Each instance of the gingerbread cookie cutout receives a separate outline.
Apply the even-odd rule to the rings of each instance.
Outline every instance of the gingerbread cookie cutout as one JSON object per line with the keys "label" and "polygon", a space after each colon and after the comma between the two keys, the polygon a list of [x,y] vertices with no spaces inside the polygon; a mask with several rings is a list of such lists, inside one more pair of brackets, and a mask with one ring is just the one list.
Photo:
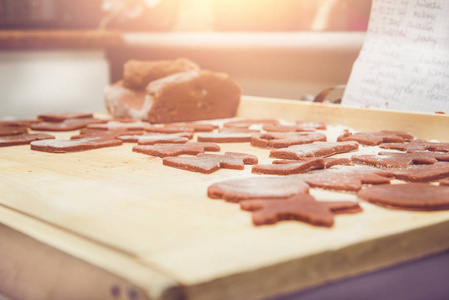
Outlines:
{"label": "gingerbread cookie cutout", "polygon": [[400,143],[409,142],[413,140],[415,137],[405,132],[399,131],[381,131],[379,132],[362,132],[354,133],[346,132],[342,135],[337,138],[337,141],[356,141],[363,145],[369,146],[373,146],[378,145],[382,143]]}
{"label": "gingerbread cookie cutout", "polygon": [[362,190],[356,194],[359,198],[374,204],[385,207],[408,210],[430,211],[439,210],[449,210],[449,187],[445,186],[439,186],[422,183],[409,183],[407,184],[383,185],[370,187]]}
{"label": "gingerbread cookie cutout", "polygon": [[251,126],[256,125],[264,126],[268,125],[272,125],[276,126],[280,125],[279,121],[274,119],[246,119],[244,120],[240,120],[227,122],[223,124],[223,127],[232,128],[240,128],[249,129]]}
{"label": "gingerbread cookie cutout", "polygon": [[189,155],[196,155],[203,152],[208,151],[216,152],[220,151],[220,146],[214,143],[189,142],[184,144],[166,144],[144,145],[138,145],[133,147],[133,151],[153,156],[164,157],[170,156]]}
{"label": "gingerbread cookie cutout", "polygon": [[449,153],[433,152],[417,152],[405,153],[383,152],[379,152],[378,155],[354,155],[351,159],[353,163],[359,164],[368,165],[380,168],[405,168],[410,165],[415,164],[433,164],[439,161],[449,161]]}
{"label": "gingerbread cookie cutout", "polygon": [[[348,158],[338,158],[330,157],[326,157],[324,158],[323,159],[324,163],[324,167],[325,169],[330,168],[337,165],[351,165],[352,163],[350,159]],[[298,163],[298,160],[275,160],[271,163],[276,164],[287,164]],[[313,158],[306,158],[306,160],[311,159],[315,159]]]}
{"label": "gingerbread cookie cutout", "polygon": [[334,216],[335,212],[342,214],[346,212],[350,213],[361,212],[362,209],[358,203],[349,201],[327,202],[318,201],[310,195],[306,194],[299,194],[286,199],[274,200],[247,200],[240,202],[241,209],[253,212],[253,225],[259,225],[274,224],[280,221],[287,220],[294,220],[304,222],[316,226],[332,227],[334,223]]}
{"label": "gingerbread cookie cutout", "polygon": [[357,150],[359,146],[358,142],[350,141],[345,142],[316,142],[309,144],[289,146],[288,148],[275,149],[270,151],[270,157],[274,158],[287,159],[299,160],[304,159],[310,157],[324,157],[342,153],[345,153]]}
{"label": "gingerbread cookie cutout", "polygon": [[306,144],[312,143],[318,141],[326,141],[326,135],[321,133],[313,132],[304,132],[292,133],[279,132],[275,133],[268,133],[256,134],[251,137],[251,145],[258,147],[267,148],[286,148],[293,145]]}
{"label": "gingerbread cookie cutout", "polygon": [[298,194],[307,194],[309,191],[309,186],[302,180],[295,176],[277,177],[258,177],[241,178],[228,180],[215,183],[209,186],[207,192],[209,197],[215,199],[222,199],[229,202],[239,202],[243,200],[254,199],[275,199],[286,198]]}
{"label": "gingerbread cookie cutout", "polygon": [[240,170],[244,170],[244,164],[257,164],[258,160],[256,156],[248,154],[232,152],[225,152],[224,155],[199,153],[196,157],[167,157],[163,159],[163,165],[189,171],[207,174],[213,173],[221,168]]}
{"label": "gingerbread cookie cutout", "polygon": [[67,119],[72,119],[89,118],[93,118],[93,114],[92,113],[80,112],[66,112],[62,113],[57,113],[41,114],[37,116],[37,118],[45,122],[61,122]]}
{"label": "gingerbread cookie cutout", "polygon": [[210,133],[198,134],[197,137],[198,142],[205,142],[226,143],[241,143],[250,142],[252,137],[254,133],[248,132],[250,133],[240,132],[221,132],[217,133]]}
{"label": "gingerbread cookie cutout", "polygon": [[427,182],[436,181],[445,178],[449,177],[449,163],[445,162],[438,162],[433,164],[427,165],[412,165],[405,168],[396,170],[392,170],[393,176],[397,179],[410,182]]}
{"label": "gingerbread cookie cutout", "polygon": [[449,152],[449,143],[433,142],[426,141],[424,140],[418,139],[408,143],[388,143],[379,145],[380,148],[397,150],[409,152],[428,151],[445,152]]}
{"label": "gingerbread cookie cutout", "polygon": [[104,123],[106,120],[102,120],[93,118],[81,118],[77,119],[67,119],[61,122],[42,122],[30,125],[30,129],[41,131],[71,131],[80,129],[85,127],[91,125],[99,123]]}
{"label": "gingerbread cookie cutout", "polygon": [[324,158],[314,158],[303,161],[301,161],[294,163],[282,164],[260,165],[256,165],[252,167],[252,173],[260,174],[283,175],[301,174],[314,169],[322,169],[325,167]]}
{"label": "gingerbread cookie cutout", "polygon": [[34,124],[42,122],[43,121],[35,119],[33,120],[14,120],[0,121],[0,127],[15,127],[13,126],[20,127],[30,127],[31,124]]}
{"label": "gingerbread cookie cutout", "polygon": [[33,141],[43,140],[50,139],[54,139],[54,136],[47,134],[36,134],[22,133],[24,134],[14,135],[4,136],[0,136],[0,147],[12,146],[19,145],[24,145],[28,144]]}
{"label": "gingerbread cookie cutout", "polygon": [[137,143],[140,145],[151,145],[161,143],[170,143],[181,144],[186,142],[193,138],[193,133],[173,133],[171,134],[156,134],[134,135],[124,135],[117,137],[121,140],[125,142]]}
{"label": "gingerbread cookie cutout", "polygon": [[7,125],[1,126],[0,124],[0,137],[3,136],[19,135],[20,134],[28,133],[27,127],[25,126],[15,126]]}
{"label": "gingerbread cookie cutout", "polygon": [[218,132],[223,133],[259,133],[262,131],[255,129],[241,128],[235,127],[237,128],[229,127],[223,127],[218,130]]}
{"label": "gingerbread cookie cutout", "polygon": [[306,174],[295,175],[305,181],[310,187],[326,189],[338,191],[354,192],[360,190],[364,184],[385,184],[390,183],[390,179],[387,177],[392,177],[392,173],[368,167],[344,166],[336,166],[329,169],[313,171]]}
{"label": "gingerbread cookie cutout", "polygon": [[31,142],[31,150],[46,152],[55,153],[59,153],[76,152],[96,149],[105,147],[120,146],[123,142],[119,140],[100,137],[93,137],[89,138],[85,138],[70,140],[43,140]]}

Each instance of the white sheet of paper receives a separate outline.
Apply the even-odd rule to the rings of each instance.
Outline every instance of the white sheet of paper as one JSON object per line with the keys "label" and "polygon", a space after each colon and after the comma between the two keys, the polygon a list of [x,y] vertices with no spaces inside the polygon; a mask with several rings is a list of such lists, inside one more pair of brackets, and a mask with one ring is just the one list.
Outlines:
{"label": "white sheet of paper", "polygon": [[354,65],[341,104],[348,106],[353,106],[427,112],[435,112],[439,111],[449,113],[449,0],[373,0],[367,36],[361,51]]}

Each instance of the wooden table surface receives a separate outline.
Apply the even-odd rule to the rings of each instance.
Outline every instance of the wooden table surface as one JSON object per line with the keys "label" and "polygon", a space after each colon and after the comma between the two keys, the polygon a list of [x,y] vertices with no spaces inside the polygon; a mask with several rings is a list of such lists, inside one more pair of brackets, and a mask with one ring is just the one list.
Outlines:
{"label": "wooden table surface", "polygon": [[[113,299],[114,284],[122,288],[131,286],[150,299],[179,299],[181,293],[188,299],[256,299],[283,294],[399,263],[449,248],[449,211],[427,212],[414,212],[384,209],[362,201],[363,213],[337,216],[332,229],[314,227],[300,222],[284,222],[271,226],[256,227],[252,225],[250,213],[241,211],[238,205],[208,198],[206,193],[208,185],[225,179],[250,177],[251,166],[246,166],[244,171],[221,170],[209,175],[200,174],[162,166],[160,159],[133,152],[131,143],[122,146],[75,153],[55,154],[32,151],[26,146],[0,148],[0,223],[39,241],[39,249],[47,245],[81,264],[85,263],[109,274],[101,287],[104,296],[104,288]],[[449,127],[448,116],[383,111],[250,97],[244,97],[237,115],[247,118],[279,118],[286,121],[303,120],[324,121],[341,131],[345,125],[358,130],[406,130],[421,138],[449,141],[449,132],[440,129]],[[256,154],[260,163],[271,163],[268,150],[251,147],[247,144],[221,144],[222,152],[235,151]],[[56,294],[70,291],[69,285],[56,285],[53,277],[38,285],[27,286],[29,292],[48,289]],[[312,189],[311,194],[322,200],[357,200],[354,194],[332,192]],[[0,290],[18,291],[19,277],[0,284]],[[26,270],[31,265],[29,261],[18,266],[9,266],[12,272],[17,269]],[[20,255],[11,247],[6,253],[12,258]],[[36,255],[36,264],[43,263]]]}

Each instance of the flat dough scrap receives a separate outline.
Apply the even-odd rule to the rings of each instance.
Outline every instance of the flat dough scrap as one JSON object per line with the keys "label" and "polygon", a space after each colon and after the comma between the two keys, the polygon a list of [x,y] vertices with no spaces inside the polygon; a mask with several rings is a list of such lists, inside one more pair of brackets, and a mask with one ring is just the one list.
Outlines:
{"label": "flat dough scrap", "polygon": [[393,176],[397,179],[406,181],[411,182],[427,182],[436,181],[445,178],[449,177],[449,163],[445,162],[438,162],[433,164],[427,165],[412,165],[405,168],[397,169],[392,171]]}
{"label": "flat dough scrap", "polygon": [[28,144],[33,141],[49,139],[54,139],[54,136],[47,134],[36,134],[22,133],[24,134],[5,136],[0,136],[0,147],[12,146],[19,145],[24,145]]}
{"label": "flat dough scrap", "polygon": [[228,118],[234,117],[237,111],[241,96],[241,91],[236,82],[231,79],[229,75],[205,70],[200,70],[173,74],[169,76],[150,82],[146,88],[147,93],[143,107],[144,112],[147,120],[153,123],[161,123],[184,122]]}
{"label": "flat dough scrap", "polygon": [[337,141],[356,141],[363,145],[369,146],[373,146],[378,145],[382,143],[400,143],[409,142],[413,140],[415,137],[405,132],[399,131],[381,131],[379,132],[358,132],[353,134],[349,132],[346,132],[342,135],[337,138]]}
{"label": "flat dough scrap", "polygon": [[229,128],[233,128],[248,129],[253,125],[258,125],[265,126],[269,125],[274,126],[279,126],[280,124],[278,120],[272,119],[246,119],[242,120],[230,121],[223,124],[223,127]]}
{"label": "flat dough scrap", "polygon": [[380,168],[405,168],[410,165],[415,164],[433,164],[439,161],[449,161],[449,153],[435,152],[430,152],[425,152],[398,153],[390,152],[379,152],[378,155],[354,155],[351,159],[353,163],[359,164],[368,165]]}
{"label": "flat dough scrap", "polygon": [[298,194],[305,194],[309,193],[309,186],[302,180],[296,176],[276,177],[262,177],[258,176],[256,177],[240,178],[223,181],[215,183],[209,186],[207,192],[209,197],[215,199],[223,199],[229,202],[239,202],[243,200],[254,199],[275,199],[286,198]]}
{"label": "flat dough scrap", "polygon": [[89,138],[85,138],[70,140],[44,140],[31,142],[31,150],[47,152],[54,153],[59,153],[76,152],[89,150],[101,148],[105,147],[120,146],[123,142],[119,140],[115,139],[106,138],[100,137],[91,137]]}
{"label": "flat dough scrap", "polygon": [[354,141],[348,141],[346,142],[315,142],[308,144],[290,146],[287,148],[275,149],[270,151],[270,157],[274,158],[299,160],[304,159],[310,157],[324,157],[342,153],[345,153],[357,150],[359,148],[359,144]]}
{"label": "flat dough scrap", "polygon": [[30,125],[30,128],[34,130],[45,131],[71,131],[76,130],[87,127],[87,126],[99,123],[103,123],[106,121],[101,119],[89,118],[81,118],[77,119],[67,119],[63,121],[59,122],[42,122]]}
{"label": "flat dough scrap", "polygon": [[329,169],[313,171],[305,174],[296,175],[307,183],[311,187],[341,191],[353,192],[361,189],[363,184],[385,184],[390,183],[390,179],[386,177],[391,177],[392,173],[381,170],[378,170],[374,168],[357,166],[336,166]]}
{"label": "flat dough scrap", "polygon": [[184,144],[166,144],[144,145],[137,145],[133,147],[133,151],[149,155],[161,157],[173,156],[177,156],[185,154],[188,155],[196,155],[203,152],[208,151],[216,152],[220,151],[220,146],[214,143],[189,142]]}
{"label": "flat dough scrap", "polygon": [[151,127],[151,126],[148,122],[124,120],[125,121],[108,121],[102,124],[91,124],[86,127],[90,129],[105,130],[116,130],[120,129],[131,130],[146,130],[146,129]]}
{"label": "flat dough scrap", "polygon": [[318,201],[310,195],[306,194],[299,194],[286,199],[270,200],[246,200],[240,202],[241,209],[253,212],[253,224],[257,225],[274,224],[280,221],[287,220],[294,220],[304,222],[316,226],[332,227],[334,223],[334,215],[336,211],[340,214],[347,212],[352,213],[363,211],[360,205],[356,202],[345,201],[325,202]]}
{"label": "flat dough scrap", "polygon": [[0,124],[0,137],[3,136],[19,135],[20,134],[28,133],[28,130],[26,126],[10,126],[6,125],[2,126]]}
{"label": "flat dough scrap", "polygon": [[45,122],[61,122],[67,119],[91,118],[93,118],[93,113],[81,112],[66,112],[62,113],[55,113],[41,114],[37,116],[37,118]]}
{"label": "flat dough scrap", "polygon": [[392,149],[409,152],[428,151],[445,152],[449,152],[449,143],[433,142],[426,141],[424,140],[418,139],[408,143],[388,143],[379,145],[380,148],[388,149]]}
{"label": "flat dough scrap", "polygon": [[187,142],[194,137],[192,133],[173,133],[171,134],[156,134],[134,135],[123,135],[118,138],[125,142],[136,142],[140,145],[151,145],[161,143],[172,143],[181,144]]}
{"label": "flat dough scrap", "polygon": [[370,187],[362,190],[357,194],[358,198],[359,198],[377,205],[385,207],[408,210],[432,211],[437,210],[449,210],[449,186],[439,186],[422,183],[409,183],[407,184],[383,185]]}
{"label": "flat dough scrap", "polygon": [[[352,163],[350,159],[348,158],[340,158],[328,157],[324,157],[326,158],[322,158],[324,163],[324,167],[325,169],[330,168],[337,165],[351,165]],[[291,164],[298,163],[298,160],[275,160],[271,163],[276,164]],[[305,158],[306,161],[310,159],[316,159],[314,158]]]}
{"label": "flat dough scrap", "polygon": [[171,75],[177,73],[195,70],[199,70],[199,66],[188,59],[181,58],[176,60],[165,60],[147,61],[131,60],[125,63],[123,75],[124,86],[134,89],[143,89],[147,86],[149,82]]}
{"label": "flat dough scrap", "polygon": [[301,174],[314,169],[322,169],[325,167],[324,158],[313,158],[307,160],[286,164],[280,164],[256,165],[252,167],[252,173],[260,174],[283,175]]}
{"label": "flat dough scrap", "polygon": [[294,145],[307,144],[319,141],[326,141],[326,135],[321,133],[313,132],[298,132],[292,133],[278,132],[276,133],[266,133],[256,134],[251,137],[251,145],[258,147],[267,148],[285,148]]}
{"label": "flat dough scrap", "polygon": [[257,164],[258,160],[256,156],[248,154],[232,152],[225,152],[224,155],[199,153],[196,157],[167,157],[163,159],[163,165],[194,172],[198,172],[206,174],[209,174],[214,172],[221,168],[243,170],[244,168],[244,164]]}
{"label": "flat dough scrap", "polygon": [[250,142],[252,137],[254,133],[250,132],[247,133],[243,132],[221,132],[217,133],[208,133],[198,134],[196,139],[200,142],[205,142],[226,143],[241,143]]}

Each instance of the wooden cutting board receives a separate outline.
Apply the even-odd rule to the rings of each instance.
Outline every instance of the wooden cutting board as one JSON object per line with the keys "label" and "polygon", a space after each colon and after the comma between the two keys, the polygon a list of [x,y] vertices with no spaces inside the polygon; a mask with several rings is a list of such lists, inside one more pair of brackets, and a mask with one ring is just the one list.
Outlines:
{"label": "wooden cutting board", "polygon": [[[256,227],[252,225],[250,213],[241,211],[237,205],[207,198],[208,185],[221,180],[251,176],[251,166],[246,166],[244,171],[221,170],[209,175],[189,172],[163,166],[160,159],[132,152],[132,143],[123,146],[76,153],[54,154],[32,151],[26,146],[0,148],[0,222],[81,260],[126,280],[140,288],[152,299],[178,299],[180,292],[188,299],[256,299],[283,294],[398,263],[449,248],[449,211],[431,212],[411,212],[386,209],[362,202],[364,213],[338,216],[332,229],[314,227],[300,222],[284,222],[271,226]],[[449,116],[372,110],[282,100],[244,97],[239,109],[239,116],[247,118],[278,118],[286,121],[305,120],[352,127],[357,130],[405,130],[421,138],[449,141],[449,132],[441,128],[449,128]],[[231,151],[257,154],[260,163],[270,163],[269,151],[244,144],[221,144],[222,152]],[[357,200],[353,194],[314,190],[310,192],[321,200]],[[167,292],[178,287],[178,293]]]}

